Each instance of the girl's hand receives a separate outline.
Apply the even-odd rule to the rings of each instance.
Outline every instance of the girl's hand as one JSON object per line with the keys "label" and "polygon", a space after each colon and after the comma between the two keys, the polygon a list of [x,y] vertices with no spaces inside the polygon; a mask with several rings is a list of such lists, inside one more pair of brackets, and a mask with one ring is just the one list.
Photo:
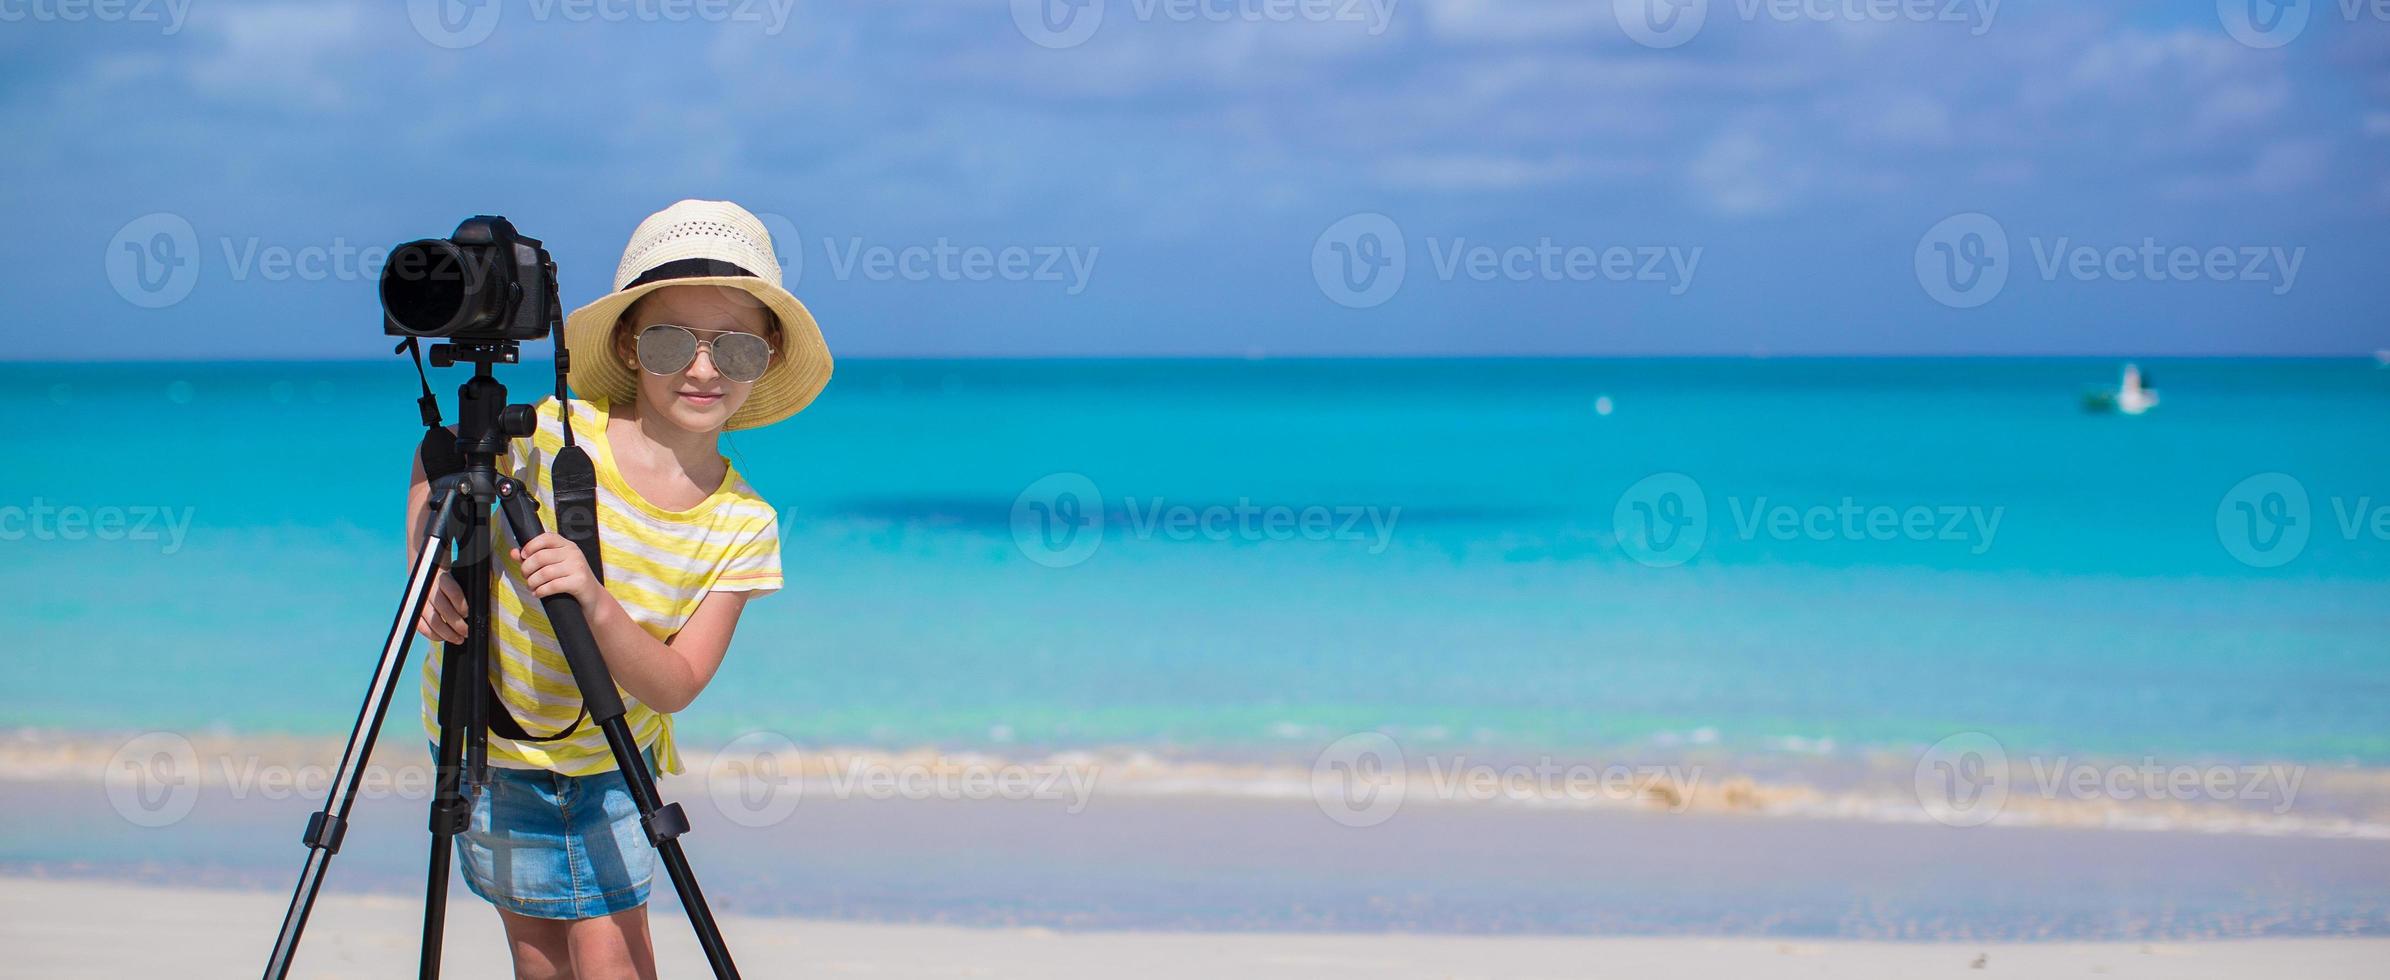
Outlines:
{"label": "girl's hand", "polygon": [[464,643],[466,638],[466,599],[459,585],[446,568],[440,568],[435,571],[435,586],[428,600],[420,612],[415,632],[433,640],[451,643]]}
{"label": "girl's hand", "polygon": [[536,595],[543,598],[559,594],[568,594],[577,599],[587,612],[594,613],[599,600],[606,595],[578,546],[556,532],[548,530],[511,553],[523,567],[526,583]]}

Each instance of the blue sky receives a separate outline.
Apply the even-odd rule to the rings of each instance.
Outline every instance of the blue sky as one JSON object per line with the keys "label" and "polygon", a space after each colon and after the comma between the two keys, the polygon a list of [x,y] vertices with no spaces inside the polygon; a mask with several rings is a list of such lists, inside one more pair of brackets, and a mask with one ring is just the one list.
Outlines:
{"label": "blue sky", "polygon": [[1922,0],[916,0],[532,0],[258,3],[150,0],[102,18],[74,0],[0,0],[0,122],[8,142],[0,282],[16,309],[0,323],[9,358],[384,357],[372,282],[379,248],[448,231],[471,212],[505,213],[555,251],[568,307],[604,291],[631,226],[680,197],[729,198],[770,216],[798,292],[842,356],[1806,354],[2359,354],[2390,345],[2390,21],[2342,1],[2119,4]]}

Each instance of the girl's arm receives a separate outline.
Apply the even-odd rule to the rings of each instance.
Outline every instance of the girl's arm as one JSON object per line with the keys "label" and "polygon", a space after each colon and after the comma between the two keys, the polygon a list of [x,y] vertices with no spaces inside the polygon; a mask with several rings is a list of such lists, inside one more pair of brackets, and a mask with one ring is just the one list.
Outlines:
{"label": "girl's arm", "polygon": [[619,687],[653,709],[670,714],[686,708],[711,679],[725,655],[743,607],[753,592],[708,592],[683,628],[668,642],[657,640],[636,623],[615,598],[598,584],[578,546],[552,531],[539,535],[515,552],[534,595],[570,594],[580,601],[601,654]]}
{"label": "girl's arm", "polygon": [[[443,566],[435,574],[435,589],[419,615],[415,632],[437,641],[459,643],[465,642],[466,600],[461,588]],[[425,541],[431,516],[429,480],[418,454],[410,453],[412,468],[408,496],[407,540],[408,566],[411,570]]]}

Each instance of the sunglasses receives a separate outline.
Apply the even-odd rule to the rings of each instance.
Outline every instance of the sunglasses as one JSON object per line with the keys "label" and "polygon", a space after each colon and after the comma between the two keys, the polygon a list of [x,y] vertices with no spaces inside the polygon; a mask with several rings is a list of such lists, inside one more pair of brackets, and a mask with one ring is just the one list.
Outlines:
{"label": "sunglasses", "polygon": [[636,349],[640,365],[647,372],[661,376],[675,375],[690,367],[701,345],[711,351],[714,369],[728,380],[741,383],[757,381],[765,373],[774,350],[764,338],[754,334],[732,331],[703,331],[719,335],[701,341],[695,329],[672,324],[655,324],[644,328],[637,334]]}

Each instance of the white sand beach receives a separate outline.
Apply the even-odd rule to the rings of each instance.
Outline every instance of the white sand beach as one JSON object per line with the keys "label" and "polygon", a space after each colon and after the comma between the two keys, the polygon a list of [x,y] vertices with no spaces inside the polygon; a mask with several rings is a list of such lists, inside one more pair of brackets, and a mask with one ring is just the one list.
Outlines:
{"label": "white sand beach", "polygon": [[[722,926],[745,976],[1136,978],[1498,977],[1665,976],[1688,977],[1832,977],[1840,980],[2019,977],[2303,978],[2379,977],[2390,958],[2390,939],[2295,939],[2162,943],[1921,944],[1750,939],[1507,937],[1388,934],[1073,932],[724,917]],[[260,968],[287,900],[286,893],[212,890],[113,882],[0,877],[0,975],[57,980],[116,980],[137,976],[250,977]],[[331,895],[317,905],[294,975],[321,980],[412,976],[417,966],[419,904],[400,897]],[[445,974],[458,977],[509,976],[495,916],[462,893],[450,912]],[[663,977],[703,977],[707,969],[683,919],[662,909],[654,926]]]}

